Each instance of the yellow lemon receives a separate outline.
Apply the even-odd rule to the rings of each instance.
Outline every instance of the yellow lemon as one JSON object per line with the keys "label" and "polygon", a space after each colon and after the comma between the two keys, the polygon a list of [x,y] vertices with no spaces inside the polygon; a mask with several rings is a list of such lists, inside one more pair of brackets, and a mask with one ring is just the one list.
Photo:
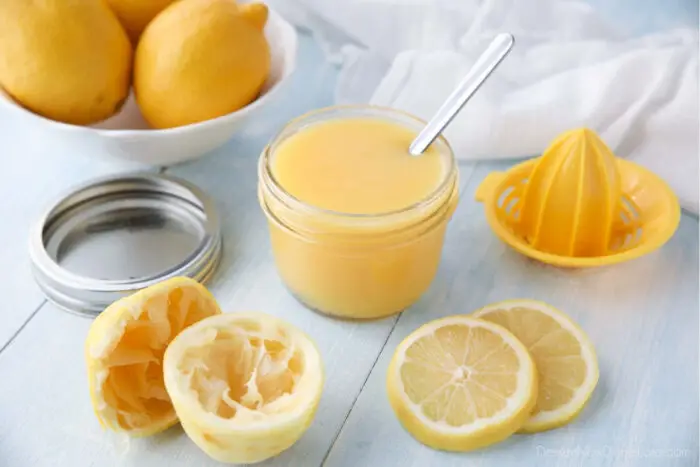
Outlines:
{"label": "yellow lemon", "polygon": [[130,38],[133,44],[137,44],[140,35],[150,21],[161,11],[175,0],[106,0],[119,19]]}
{"label": "yellow lemon", "polygon": [[475,312],[472,316],[495,323],[506,328],[521,340],[527,348],[535,362],[538,371],[539,385],[539,395],[535,409],[531,417],[523,426],[520,431],[525,432],[538,432],[564,425],[576,417],[589,399],[598,381],[599,371],[595,351],[586,334],[568,317],[562,312],[544,303],[532,300],[512,300],[493,304]]}
{"label": "yellow lemon", "polygon": [[312,341],[301,331],[280,319],[261,313],[248,312],[223,314],[205,319],[188,328],[176,337],[166,351],[164,361],[165,385],[185,432],[206,454],[218,461],[232,463],[252,463],[262,461],[278,454],[293,445],[308,428],[316,412],[324,382],[324,374],[320,355]]}
{"label": "yellow lemon", "polygon": [[153,128],[170,128],[208,120],[236,111],[256,99],[268,75],[270,67],[270,51],[262,30],[267,18],[267,6],[260,4],[239,6],[232,0],[181,0],[167,7],[146,27],[137,46],[134,65],[134,87],[136,98],[144,118]]}
{"label": "yellow lemon", "polygon": [[85,346],[90,394],[95,412],[102,425],[114,430],[134,436],[146,436],[163,430],[177,422],[175,411],[164,386],[162,366],[164,352],[170,342],[181,330],[206,317],[221,313],[219,307],[209,292],[200,284],[190,278],[174,278],[144,289],[117,301],[104,310],[94,321],[90,327]]}
{"label": "yellow lemon", "polygon": [[504,328],[489,322],[463,316],[452,316],[427,323],[411,334],[398,346],[391,361],[387,376],[387,388],[390,404],[405,429],[421,442],[433,448],[454,451],[467,451],[487,446],[502,440],[517,431],[528,418],[537,398],[537,380],[535,366],[525,347],[516,337]]}
{"label": "yellow lemon", "polygon": [[251,3],[241,4],[239,7],[239,13],[248,23],[252,25],[260,31],[263,31],[268,17],[268,8],[264,3]]}
{"label": "yellow lemon", "polygon": [[0,4],[0,84],[15,101],[33,112],[53,120],[74,124],[91,124],[108,118],[119,110],[128,95],[131,78],[132,49],[128,38],[117,18],[102,0],[2,0]]}

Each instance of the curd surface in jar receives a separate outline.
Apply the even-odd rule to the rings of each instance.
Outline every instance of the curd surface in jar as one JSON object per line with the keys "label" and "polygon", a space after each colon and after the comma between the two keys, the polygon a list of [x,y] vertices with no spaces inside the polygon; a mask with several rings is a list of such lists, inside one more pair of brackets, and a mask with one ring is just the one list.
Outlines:
{"label": "curd surface in jar", "polygon": [[438,139],[422,156],[412,157],[407,149],[423,123],[397,111],[369,109],[341,110],[332,108],[315,112],[292,122],[264,152],[259,167],[259,194],[262,207],[269,221],[272,248],[278,271],[285,284],[297,298],[311,308],[335,316],[359,319],[377,318],[399,312],[414,303],[430,285],[439,264],[446,226],[458,200],[457,173],[451,150],[444,139]]}
{"label": "curd surface in jar", "polygon": [[435,148],[429,147],[421,156],[415,157],[408,154],[408,148],[416,135],[415,131],[395,123],[379,119],[356,117],[321,122],[304,129],[281,143],[277,148],[272,163],[272,173],[283,188],[298,200],[323,209],[352,214],[375,214],[391,212],[406,208],[422,201],[437,189],[444,177],[446,163]]}

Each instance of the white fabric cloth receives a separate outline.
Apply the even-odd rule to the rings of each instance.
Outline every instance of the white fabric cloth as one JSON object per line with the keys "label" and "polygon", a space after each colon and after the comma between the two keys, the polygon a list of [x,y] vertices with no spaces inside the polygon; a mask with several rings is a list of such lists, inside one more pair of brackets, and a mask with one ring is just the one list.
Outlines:
{"label": "white fabric cloth", "polygon": [[672,186],[685,209],[698,213],[698,29],[677,29],[640,37],[627,37],[609,24],[588,4],[580,0],[280,0],[271,3],[297,25],[312,30],[332,61],[341,65],[336,94],[337,103],[365,102],[402,109],[426,119],[431,116],[497,32],[511,32],[517,41],[511,53],[445,132],[460,159],[511,159],[539,155],[561,131],[584,126],[597,131],[618,156],[629,158],[656,172]]}

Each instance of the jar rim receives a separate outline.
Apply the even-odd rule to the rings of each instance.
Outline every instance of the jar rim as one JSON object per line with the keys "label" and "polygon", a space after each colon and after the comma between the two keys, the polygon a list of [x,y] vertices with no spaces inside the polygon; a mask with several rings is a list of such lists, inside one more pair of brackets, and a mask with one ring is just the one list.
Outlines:
{"label": "jar rim", "polygon": [[[403,124],[399,118],[424,126],[427,122],[403,110],[373,105],[353,104],[355,105],[334,105],[313,110],[296,117],[283,126],[273,137],[270,142],[263,150],[260,160],[259,169],[272,186],[278,197],[282,195],[286,202],[293,204],[296,209],[300,208],[310,213],[359,220],[379,220],[402,215],[430,206],[444,194],[453,184],[456,165],[453,149],[443,135],[439,135],[436,140],[447,149],[449,156],[449,161],[442,180],[439,184],[429,195],[417,202],[402,208],[390,211],[370,214],[358,213],[350,213],[319,207],[301,200],[288,192],[276,178],[273,173],[271,165],[272,155],[276,146],[287,138],[308,126],[320,123],[313,122],[306,126],[302,125],[294,131],[290,131],[295,127],[312,118],[335,112],[356,112],[360,114],[364,112],[376,112],[376,115],[367,115],[367,117],[385,118],[399,124]],[[344,114],[329,119],[337,119],[346,117]]]}

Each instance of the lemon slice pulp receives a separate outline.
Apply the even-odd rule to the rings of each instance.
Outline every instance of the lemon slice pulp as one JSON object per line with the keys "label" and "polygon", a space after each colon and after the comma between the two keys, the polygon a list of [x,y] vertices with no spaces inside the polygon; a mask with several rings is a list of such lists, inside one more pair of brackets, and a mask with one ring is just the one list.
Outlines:
{"label": "lemon slice pulp", "polygon": [[589,399],[598,381],[599,373],[596,355],[593,347],[585,333],[568,317],[562,312],[542,302],[531,300],[512,300],[493,304],[475,312],[472,316],[501,325],[513,333],[528,349],[537,367],[539,383],[539,393],[536,406],[531,417],[519,431],[526,432],[538,432],[562,426],[576,417]]}
{"label": "lemon slice pulp", "polygon": [[412,333],[397,347],[389,367],[387,378],[387,390],[391,405],[405,429],[421,442],[433,448],[454,451],[466,451],[486,446],[504,439],[519,429],[531,412],[537,396],[537,382],[535,366],[526,349],[518,339],[501,326],[464,316],[453,316],[428,323]]}
{"label": "lemon slice pulp", "polygon": [[200,284],[190,278],[174,278],[147,288],[115,302],[98,315],[91,325],[86,341],[85,347],[90,393],[95,413],[103,426],[134,436],[147,436],[163,430],[177,422],[176,414],[164,386],[162,368],[163,355],[168,344],[181,330],[205,317],[220,313],[218,305],[209,292]]}
{"label": "lemon slice pulp", "polygon": [[298,440],[311,423],[320,399],[324,378],[321,358],[313,342],[301,331],[280,319],[261,313],[246,312],[224,314],[205,319],[187,329],[175,338],[166,351],[164,362],[165,384],[181,423],[188,436],[206,453],[215,460],[231,463],[256,463],[272,457],[288,448]]}

